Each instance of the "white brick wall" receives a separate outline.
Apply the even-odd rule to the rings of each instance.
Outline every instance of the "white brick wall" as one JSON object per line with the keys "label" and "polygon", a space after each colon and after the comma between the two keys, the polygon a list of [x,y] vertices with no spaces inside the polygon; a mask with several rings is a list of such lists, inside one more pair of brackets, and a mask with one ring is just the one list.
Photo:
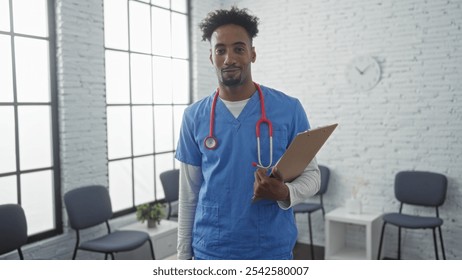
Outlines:
{"label": "white brick wall", "polygon": [[[462,62],[462,1],[421,1],[417,0],[393,1],[360,0],[352,1],[301,0],[285,1],[244,0],[240,1],[222,1],[221,7],[228,7],[236,3],[240,7],[247,7],[261,19],[260,32],[255,41],[257,60],[253,66],[253,74],[256,81],[282,90],[300,99],[305,108],[313,127],[338,121],[339,126],[318,156],[318,161],[332,169],[330,187],[325,199],[327,211],[343,205],[354,187],[358,187],[364,210],[371,211],[394,211],[398,209],[393,193],[394,174],[401,170],[422,170],[440,172],[448,176],[449,184],[447,199],[439,214],[444,219],[443,234],[448,259],[462,259],[462,222],[459,217],[461,213],[462,185],[462,88],[460,66]],[[383,72],[381,82],[370,92],[357,92],[348,86],[344,77],[345,66],[356,54],[370,54],[379,60]],[[434,259],[432,233],[421,231],[403,233],[402,246],[402,257],[406,259]],[[209,94],[216,84],[207,53],[203,52],[195,63],[194,86],[196,99]],[[321,214],[313,214],[314,243],[324,246],[324,225]],[[397,229],[389,227],[386,236],[388,243],[384,253],[391,258],[396,256]],[[203,12],[202,17],[217,6],[193,0],[193,10]],[[306,217],[299,216],[300,242],[308,242]],[[195,48],[208,50],[208,46],[195,41]],[[354,236],[348,242],[359,242]],[[198,21],[202,15],[195,13]],[[200,33],[196,26],[195,32]]]}
{"label": "white brick wall", "polygon": [[56,2],[57,48],[60,131],[62,188],[63,193],[76,187],[88,184],[108,184],[107,173],[106,116],[104,54],[103,13],[102,0],[92,1],[63,0]]}
{"label": "white brick wall", "polygon": [[191,37],[192,45],[192,58],[193,70],[192,74],[193,94],[193,99],[197,100],[212,93],[217,86],[216,75],[209,59],[210,51],[210,43],[202,41],[202,34],[198,26],[201,20],[211,11],[222,8],[219,1],[207,0],[205,1],[191,1],[191,21],[192,39]]}

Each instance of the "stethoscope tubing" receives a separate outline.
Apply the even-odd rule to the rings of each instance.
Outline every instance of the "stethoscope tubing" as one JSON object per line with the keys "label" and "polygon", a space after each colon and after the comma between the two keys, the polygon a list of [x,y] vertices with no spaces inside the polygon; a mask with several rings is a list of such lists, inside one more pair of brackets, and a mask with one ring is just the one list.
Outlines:
{"label": "stethoscope tubing", "polygon": [[[257,150],[258,159],[258,163],[253,163],[254,166],[261,168],[267,168],[271,167],[273,159],[273,130],[272,123],[266,116],[264,97],[261,88],[258,84],[254,82],[254,84],[257,89],[260,98],[261,116],[259,120],[257,121],[256,126]],[[209,128],[209,132],[208,136],[204,140],[204,145],[207,149],[212,150],[216,149],[218,146],[218,140],[213,136],[214,131],[214,127],[215,113],[216,105],[219,94],[219,88],[217,88],[216,92],[213,99],[211,107]],[[261,159],[260,138],[260,127],[262,123],[266,123],[268,125],[270,145],[270,156],[269,165],[265,166],[262,163]]]}

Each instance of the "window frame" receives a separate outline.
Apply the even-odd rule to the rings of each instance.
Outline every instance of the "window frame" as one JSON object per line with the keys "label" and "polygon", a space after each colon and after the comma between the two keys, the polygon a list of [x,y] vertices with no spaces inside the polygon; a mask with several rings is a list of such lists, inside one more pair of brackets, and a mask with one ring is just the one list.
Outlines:
{"label": "window frame", "polygon": [[[59,140],[58,105],[57,77],[56,64],[56,43],[55,20],[55,0],[45,0],[46,4],[48,32],[48,36],[41,36],[18,33],[14,31],[13,0],[9,0],[9,17],[10,31],[0,31],[0,34],[9,36],[11,45],[11,65],[13,100],[10,102],[0,102],[0,106],[10,107],[13,108],[15,124],[14,130],[15,142],[15,171],[0,173],[0,177],[16,176],[17,203],[22,205],[21,180],[21,175],[45,171],[52,171],[52,185],[53,215],[52,220],[54,224],[52,228],[28,236],[27,244],[59,235],[63,233],[61,192],[61,176],[59,152],[60,143]],[[49,90],[50,98],[49,102],[30,102],[18,101],[16,63],[16,52],[15,37],[43,40],[48,42],[49,84]],[[50,112],[49,124],[51,133],[50,138],[51,166],[35,168],[25,170],[20,168],[20,146],[19,123],[19,108],[25,106],[43,106],[49,108]]]}
{"label": "window frame", "polygon": [[[107,162],[109,167],[111,162],[130,160],[131,172],[130,171],[131,187],[131,207],[120,210],[116,210],[113,217],[119,217],[136,211],[136,204],[135,165],[135,159],[149,156],[153,156],[154,198],[158,197],[158,191],[157,181],[155,177],[156,173],[156,156],[169,154],[173,154],[172,165],[174,168],[178,168],[178,162],[174,159],[174,154],[176,150],[175,135],[172,135],[172,150],[156,152],[155,141],[155,108],[160,106],[171,108],[172,128],[172,133],[175,134],[175,108],[181,107],[186,107],[191,104],[192,98],[192,47],[191,27],[190,0],[186,0],[186,12],[175,11],[170,0],[170,8],[163,7],[156,5],[150,1],[127,0],[127,14],[128,42],[127,49],[120,49],[106,46],[106,41],[104,45],[105,55],[107,51],[120,52],[124,53],[128,55],[128,65],[129,69],[128,74],[130,95],[128,103],[108,103],[106,100],[106,109],[120,106],[129,108],[130,116],[130,156],[125,156],[113,158],[109,158],[109,130],[108,133],[108,157]],[[135,103],[131,101],[133,96],[131,84],[132,80],[132,55],[149,55],[151,62],[151,73],[153,75],[152,63],[155,58],[167,58],[172,62],[176,60],[188,61],[188,79],[189,83],[188,94],[188,100],[184,103],[175,103],[173,97],[170,103],[156,103],[154,96],[151,103]],[[152,48],[152,9],[153,7],[165,10],[169,12],[170,23],[172,23],[172,14],[174,13],[186,16],[187,28],[187,37],[188,46],[187,53],[188,57],[184,58],[176,57],[172,52],[170,55],[154,54]],[[149,10],[151,25],[149,27],[151,35],[150,40],[151,51],[148,53],[131,50],[130,45],[130,2],[135,2],[149,5]],[[134,133],[133,128],[134,108],[148,106],[152,108],[153,144],[153,149],[152,153],[144,154],[135,154],[134,149]],[[151,74],[151,92],[154,90],[154,80]],[[166,199],[156,199],[150,202],[164,202]],[[170,36],[174,30],[170,28]],[[106,68],[107,62],[105,57],[105,66]],[[109,180],[109,190],[111,183]]]}

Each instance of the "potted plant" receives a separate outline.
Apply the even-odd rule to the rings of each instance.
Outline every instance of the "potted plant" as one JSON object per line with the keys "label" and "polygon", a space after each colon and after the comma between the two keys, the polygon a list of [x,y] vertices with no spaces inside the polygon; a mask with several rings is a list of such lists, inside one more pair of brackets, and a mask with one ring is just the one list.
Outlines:
{"label": "potted plant", "polygon": [[160,203],[146,203],[136,207],[137,210],[136,213],[137,220],[141,221],[141,223],[144,223],[144,221],[147,221],[147,225],[149,229],[150,228],[154,227],[158,224],[160,224],[161,219],[165,217],[165,209],[164,204]]}

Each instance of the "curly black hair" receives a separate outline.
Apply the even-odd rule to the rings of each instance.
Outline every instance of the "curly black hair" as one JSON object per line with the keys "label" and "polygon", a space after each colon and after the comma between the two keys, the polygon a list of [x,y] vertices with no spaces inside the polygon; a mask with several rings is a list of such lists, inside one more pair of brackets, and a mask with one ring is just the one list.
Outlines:
{"label": "curly black hair", "polygon": [[228,24],[235,24],[243,27],[247,32],[251,40],[257,36],[258,32],[258,28],[259,18],[255,16],[250,15],[247,9],[238,9],[235,5],[229,10],[225,10],[223,9],[214,11],[209,13],[206,18],[203,19],[199,26],[203,33],[202,37],[202,41],[210,40],[213,32],[219,27]]}

